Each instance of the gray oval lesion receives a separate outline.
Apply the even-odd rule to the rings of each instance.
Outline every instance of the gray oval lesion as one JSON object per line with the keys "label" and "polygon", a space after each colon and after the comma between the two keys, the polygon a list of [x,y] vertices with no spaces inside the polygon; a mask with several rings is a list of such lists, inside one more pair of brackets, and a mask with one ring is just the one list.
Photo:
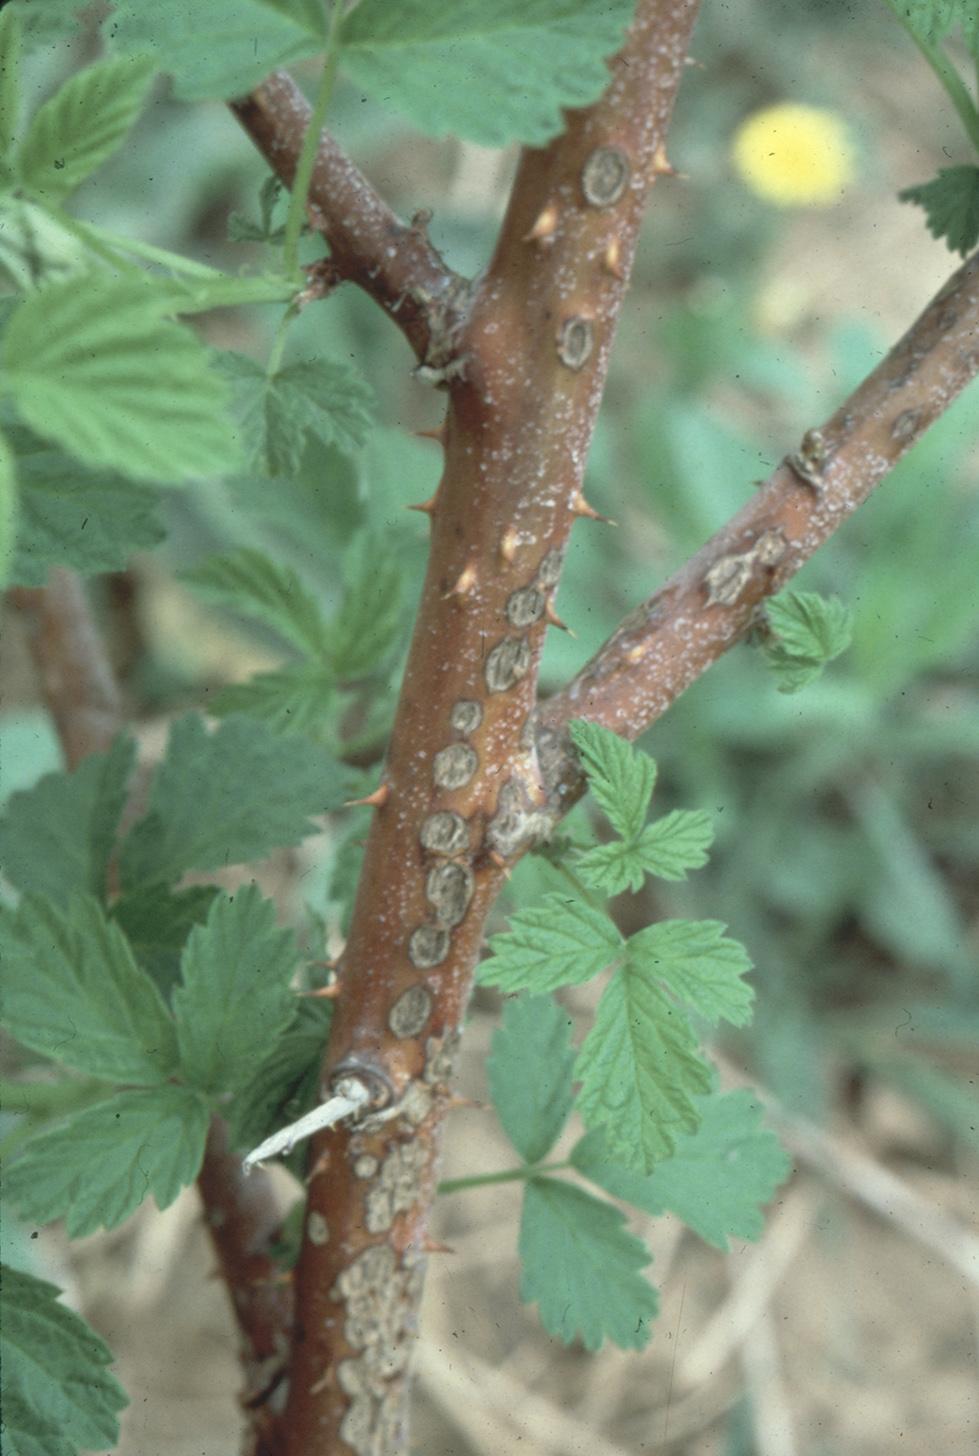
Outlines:
{"label": "gray oval lesion", "polygon": [[465,786],[473,777],[478,767],[478,754],[469,744],[460,742],[449,745],[435,754],[433,762],[433,778],[437,787],[450,790]]}
{"label": "gray oval lesion", "polygon": [[467,852],[470,846],[469,828],[465,819],[455,811],[447,810],[440,810],[428,816],[422,823],[419,836],[422,847],[431,852],[449,855]]}
{"label": "gray oval lesion", "polygon": [[408,955],[413,965],[420,969],[432,968],[442,963],[448,953],[450,940],[449,933],[445,928],[435,924],[424,924],[413,930],[408,943]]}
{"label": "gray oval lesion", "polygon": [[531,649],[526,637],[504,637],[488,654],[484,669],[484,675],[488,690],[492,693],[507,691],[525,676],[531,665]]}

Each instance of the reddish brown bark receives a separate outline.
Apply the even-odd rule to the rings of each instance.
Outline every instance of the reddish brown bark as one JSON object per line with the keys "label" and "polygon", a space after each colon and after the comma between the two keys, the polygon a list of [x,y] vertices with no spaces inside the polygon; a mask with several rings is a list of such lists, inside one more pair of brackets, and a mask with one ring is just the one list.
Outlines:
{"label": "reddish brown bark", "polygon": [[423,1276],[425,1241],[451,1057],[468,998],[487,913],[499,889],[504,866],[532,842],[544,796],[532,737],[537,665],[567,537],[582,508],[578,493],[647,190],[666,167],[662,149],[696,8],[694,0],[646,0],[603,100],[570,118],[566,132],[547,149],[525,151],[495,255],[455,341],[445,435],[445,469],[432,509],[432,550],[384,775],[387,798],[374,817],[349,937],[339,969],[341,983],[325,1066],[324,1089],[341,1074],[360,1073],[396,1115],[372,1127],[332,1129],[314,1142],[305,1238],[296,1272],[297,1317],[285,1435],[287,1456],[391,1456],[405,1449],[406,1378]]}

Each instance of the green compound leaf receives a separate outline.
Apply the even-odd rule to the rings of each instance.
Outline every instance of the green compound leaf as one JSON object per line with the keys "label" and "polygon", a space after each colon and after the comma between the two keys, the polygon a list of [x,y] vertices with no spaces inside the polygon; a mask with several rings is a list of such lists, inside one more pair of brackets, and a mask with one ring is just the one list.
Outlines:
{"label": "green compound leaf", "polygon": [[214,356],[217,369],[231,383],[234,414],[240,429],[248,464],[274,476],[298,473],[309,434],[348,453],[364,444],[372,422],[373,394],[360,375],[347,364],[324,359],[310,360],[288,365],[269,377],[264,369],[246,356],[226,351]]}
{"label": "green compound leaf", "polygon": [[610,1156],[601,1130],[587,1133],[570,1154],[575,1168],[610,1194],[655,1216],[670,1210],[709,1243],[726,1252],[730,1237],[757,1239],[763,1230],[762,1208],[789,1174],[790,1161],[773,1133],[762,1125],[762,1108],[749,1088],[723,1094],[714,1093],[702,1101],[703,1121],[695,1132],[678,1137],[675,1153],[646,1176],[627,1168]]}
{"label": "green compound leaf", "polygon": [[115,51],[150,55],[156,67],[173,75],[175,94],[183,100],[225,99],[246,94],[274,68],[317,53],[323,42],[302,24],[256,0],[166,0],[166,4],[146,4],[144,0],[114,0],[112,17],[106,33]]}
{"label": "green compound leaf", "polygon": [[263,552],[249,548],[241,548],[233,553],[209,558],[180,576],[205,600],[254,618],[272,628],[302,653],[315,658],[322,658],[328,647],[328,629],[316,600],[293,569],[272,559]]}
{"label": "green compound leaf", "polygon": [[114,57],[96,62],[67,80],[55,95],[35,113],[18,154],[18,168],[21,184],[43,202],[61,202],[119,148],[143,107],[153,78],[153,66],[143,58]]}
{"label": "green compound leaf", "polygon": [[336,686],[332,672],[320,663],[300,662],[269,673],[257,674],[244,683],[227,685],[208,704],[213,716],[222,717],[242,713],[260,720],[279,733],[297,733],[317,737],[329,722]]}
{"label": "green compound leaf", "polygon": [[584,720],[576,720],[570,724],[570,732],[595,799],[621,837],[630,842],[637,839],[645,821],[656,778],[656,765],[654,760],[608,729]]}
{"label": "green compound leaf", "polygon": [[937,239],[945,239],[948,249],[965,257],[979,241],[979,168],[967,164],[940,169],[936,177],[927,182],[902,190],[898,195],[900,201],[915,203],[924,209],[929,232]]}
{"label": "green compound leaf", "polygon": [[43,895],[62,907],[75,892],[83,892],[102,900],[106,893],[106,873],[135,759],[135,741],[119,736],[107,753],[89,755],[74,771],[46,774],[32,788],[11,795],[0,823],[0,862],[9,881],[22,891]]}
{"label": "green compound leaf", "polygon": [[708,861],[708,851],[714,839],[714,831],[709,816],[703,811],[676,810],[648,825],[642,832],[637,847],[643,866],[647,873],[672,881],[684,880],[689,870],[702,867]]}
{"label": "green compound leaf", "polygon": [[564,894],[547,895],[540,905],[518,912],[510,918],[510,929],[490,938],[491,957],[483,961],[479,969],[479,982],[511,992],[529,989],[539,995],[569,984],[577,984],[588,980],[622,956],[625,946],[621,935],[605,913]]}
{"label": "green compound leaf", "polygon": [[259,859],[280,847],[296,844],[315,829],[309,818],[343,802],[343,773],[335,761],[310,742],[295,735],[285,739],[257,720],[241,717],[229,718],[210,734],[199,716],[191,714],[173,724],[167,753],[154,778],[146,816],[136,824],[122,846],[121,865],[123,887],[128,891],[141,884],[176,881],[188,870],[209,870]]}
{"label": "green compound leaf", "polygon": [[603,993],[593,1027],[584,1041],[576,1062],[575,1077],[583,1082],[576,1105],[587,1127],[603,1126],[612,1154],[630,1168],[646,1173],[672,1153],[681,1134],[695,1131],[701,1116],[694,1098],[710,1089],[711,1071],[699,1054],[696,1038],[685,1015],[663,993],[661,989],[631,961],[616,972]]}
{"label": "green compound leaf", "polygon": [[77,1456],[80,1449],[102,1451],[115,1446],[119,1438],[117,1412],[128,1404],[128,1396],[106,1367],[112,1363],[112,1352],[84,1320],[58,1302],[59,1289],[49,1283],[4,1265],[0,1279],[0,1355],[3,1372],[3,1450],[11,1456]]}
{"label": "green compound leaf", "polygon": [[75,896],[63,911],[40,897],[26,896],[15,914],[5,910],[2,915],[6,965],[3,1021],[12,1035],[23,1045],[65,1065],[108,1081],[152,1085],[165,1081],[177,1068],[176,1038],[173,1022],[153,982],[136,964],[121,929],[107,919],[98,902],[86,896]]}
{"label": "green compound leaf", "polygon": [[789,693],[797,691],[819,676],[825,664],[837,657],[849,646],[852,634],[852,622],[848,607],[837,598],[824,598],[819,593],[789,592],[771,600],[766,607],[766,619],[775,638],[764,641],[762,648],[767,663],[778,679],[779,691]]}
{"label": "green compound leaf", "polygon": [[754,991],[740,978],[753,967],[744,945],[724,935],[725,925],[716,921],[667,920],[655,923],[632,936],[628,943],[628,961],[630,968],[652,981],[659,981],[687,1008],[714,1024],[723,1018],[736,1026],[744,1025],[751,1019]]}
{"label": "green compound leaf", "polygon": [[572,1075],[575,1054],[570,1042],[571,1019],[550,996],[521,996],[504,1003],[502,1024],[494,1033],[490,1058],[487,1065],[491,1095],[504,1130],[523,1159],[531,1164],[544,1158],[561,1133],[573,1102]]}
{"label": "green compound leaf", "polygon": [[134,552],[158,545],[165,535],[158,493],[145,486],[137,487],[123,476],[104,470],[89,470],[68,455],[39,443],[41,447],[19,456],[20,502],[19,530],[11,577],[12,583],[25,586],[44,586],[50,566],[66,566],[84,575],[123,569]]}
{"label": "green compound leaf", "polygon": [[493,0],[402,0],[396,7],[387,0],[362,0],[342,24],[340,66],[373,96],[396,107],[423,131],[436,135],[452,133],[485,146],[502,146],[514,140],[540,145],[563,128],[562,108],[586,105],[597,99],[610,80],[605,60],[620,46],[634,11],[634,0]]}
{"label": "green compound leaf", "polygon": [[402,636],[405,624],[402,606],[404,572],[402,562],[396,546],[370,532],[360,532],[345,552],[343,567],[346,588],[340,609],[331,624],[330,660],[332,669],[339,681],[350,682],[371,674],[386,661]]}
{"label": "green compound leaf", "polygon": [[5,1177],[5,1193],[27,1221],[45,1223],[65,1216],[69,1237],[81,1237],[101,1227],[109,1230],[128,1218],[151,1192],[162,1211],[200,1171],[210,1114],[205,1100],[188,1088],[168,1085],[141,1091],[126,1091],[88,1107],[63,1122],[28,1139],[11,1162]]}
{"label": "green compound leaf", "polygon": [[276,927],[274,906],[249,885],[230,897],[216,897],[204,924],[192,928],[182,958],[182,981],[172,995],[181,1068],[188,1082],[207,1094],[236,1091],[248,1081],[268,1048],[284,1031],[293,1017],[295,998],[288,985],[298,959],[293,933]]}
{"label": "green compound leaf", "polygon": [[588,885],[608,895],[618,895],[628,890],[634,892],[641,888],[646,878],[646,870],[635,843],[618,839],[607,843],[594,846],[580,853],[574,860],[575,869]]}
{"label": "green compound leaf", "polygon": [[158,316],[166,301],[148,286],[128,280],[116,282],[97,272],[47,284],[29,295],[12,313],[1,345],[7,385],[25,422],[42,437],[52,439],[88,465],[107,467],[138,479],[169,483],[228,471],[237,461],[232,424],[225,410],[226,389],[209,366],[207,352],[189,329]]}
{"label": "green compound leaf", "polygon": [[179,979],[181,955],[192,927],[205,923],[214,899],[221,893],[215,886],[191,886],[175,893],[167,885],[156,884],[142,887],[121,897],[111,906],[110,915],[123,929],[138,962],[152,979],[167,1000]]}
{"label": "green compound leaf", "polygon": [[640,1271],[652,1257],[644,1244],[625,1229],[622,1212],[572,1185],[549,1178],[530,1179],[525,1190],[519,1240],[522,1268],[520,1292],[524,1302],[537,1301],[543,1327],[567,1345],[579,1336],[588,1350],[599,1350],[605,1337],[625,1349],[642,1349],[649,1340],[651,1323],[658,1310],[657,1294]]}

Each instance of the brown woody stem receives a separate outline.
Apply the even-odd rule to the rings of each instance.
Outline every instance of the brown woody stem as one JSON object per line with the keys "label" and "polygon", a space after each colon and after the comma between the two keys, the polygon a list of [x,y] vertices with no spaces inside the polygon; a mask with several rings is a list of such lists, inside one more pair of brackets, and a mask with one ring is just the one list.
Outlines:
{"label": "brown woody stem", "polygon": [[[277,1367],[280,1372],[285,1361],[292,1310],[292,1295],[267,1249],[281,1220],[268,1177],[260,1173],[244,1179],[240,1157],[229,1152],[225,1124],[217,1117],[211,1124],[198,1184],[205,1211],[205,1220],[229,1293],[244,1348],[246,1387],[243,1399],[250,1411],[252,1456],[271,1456],[275,1420],[266,1404]],[[45,588],[14,588],[9,594],[12,603],[31,618],[30,644],[46,704],[54,720],[69,770],[89,755],[107,750],[124,721],[118,685],[82,581],[71,571],[55,567]]]}
{"label": "brown woody stem", "polygon": [[392,1456],[404,1450],[408,1369],[421,1289],[446,1087],[488,914],[507,866],[531,843],[543,824],[544,786],[536,765],[533,730],[538,661],[567,538],[583,507],[579,489],[648,188],[667,168],[662,148],[696,10],[695,0],[644,0],[605,97],[592,108],[569,115],[566,133],[545,149],[524,152],[494,258],[443,358],[450,387],[443,476],[432,506],[431,554],[384,775],[387,791],[375,813],[347,944],[323,1077],[323,1097],[341,1075],[359,1075],[374,1089],[387,1119],[330,1129],[313,1142],[305,1235],[296,1272],[296,1324],[285,1435],[287,1456]]}
{"label": "brown woody stem", "polygon": [[830,535],[864,502],[884,477],[979,372],[979,252],[956,271],[875,371],[844,401],[818,432],[819,458],[781,464],[741,510],[641,606],[632,613],[566,687],[548,700],[541,710],[539,748],[547,763],[548,788],[557,818],[583,793],[584,783],[564,729],[576,716],[596,721],[631,739],[647,729],[710,664],[742,638],[763,599],[781,588]]}
{"label": "brown woody stem", "polygon": [[[329,134],[323,131],[309,189],[307,211],[311,225],[327,239],[334,276],[356,283],[370,295],[399,327],[422,362],[437,363],[442,340],[456,329],[468,290],[464,280],[447,267],[427,237],[424,226],[402,223]],[[246,97],[230,105],[248,135],[286,186],[292,185],[312,109],[299,87],[286,72],[276,71]]]}

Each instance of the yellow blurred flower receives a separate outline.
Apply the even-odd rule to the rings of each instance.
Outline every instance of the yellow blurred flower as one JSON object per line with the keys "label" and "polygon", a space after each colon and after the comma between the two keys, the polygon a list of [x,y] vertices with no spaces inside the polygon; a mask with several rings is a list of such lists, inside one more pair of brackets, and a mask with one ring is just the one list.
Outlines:
{"label": "yellow blurred flower", "polygon": [[750,190],[777,206],[817,206],[835,202],[854,174],[854,156],[845,125],[837,112],[797,103],[783,103],[761,109],[747,118],[735,132],[732,149],[733,163]]}

